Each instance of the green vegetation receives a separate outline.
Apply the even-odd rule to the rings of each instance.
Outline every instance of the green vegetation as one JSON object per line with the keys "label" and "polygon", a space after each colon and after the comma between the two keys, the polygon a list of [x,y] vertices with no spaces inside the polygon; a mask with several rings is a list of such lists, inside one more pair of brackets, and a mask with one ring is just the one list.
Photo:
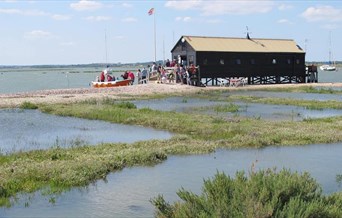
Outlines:
{"label": "green vegetation", "polygon": [[[342,117],[319,119],[309,119],[301,122],[285,121],[270,121],[233,116],[228,118],[193,113],[191,116],[184,113],[156,111],[147,108],[137,109],[135,105],[130,102],[118,101],[108,98],[101,100],[92,99],[84,102],[71,104],[36,105],[41,111],[62,116],[70,116],[125,124],[146,126],[170,131],[176,134],[171,140],[154,140],[134,143],[130,144],[112,143],[89,146],[65,148],[56,147],[51,149],[0,155],[0,206],[11,206],[10,200],[15,198],[18,193],[29,193],[39,190],[44,190],[44,194],[57,193],[68,190],[73,187],[85,186],[99,179],[105,178],[107,174],[130,166],[141,165],[151,165],[159,163],[166,159],[168,155],[181,154],[194,154],[211,152],[218,148],[262,147],[267,146],[301,145],[316,143],[330,143],[342,141]],[[183,103],[187,102],[186,98],[195,97],[202,97],[212,99],[222,99],[221,92],[200,92],[194,95],[183,96]],[[234,104],[216,108],[217,111],[225,111],[229,108],[235,108]],[[28,101],[25,105],[32,105]]]}
{"label": "green vegetation", "polygon": [[157,210],[157,217],[165,217],[169,218],[174,217],[230,217],[234,218],[255,217],[335,217],[342,217],[342,194],[336,194],[329,196],[324,196],[318,184],[306,173],[300,175],[287,170],[283,170],[278,173],[271,170],[265,170],[254,173],[253,171],[248,178],[243,171],[236,173],[235,179],[218,172],[212,180],[209,179],[204,181],[203,190],[201,195],[197,195],[189,191],[182,189],[176,192],[182,201],[171,204],[166,202],[161,195],[151,200]]}
{"label": "green vegetation", "polygon": [[342,102],[338,101],[330,100],[326,101],[308,100],[291,99],[285,98],[274,98],[266,97],[268,98],[252,96],[232,95],[227,98],[227,100],[232,101],[237,101],[237,100],[245,102],[253,103],[270,104],[287,105],[291,105],[303,107],[309,109],[321,110],[324,109],[342,109]]}
{"label": "green vegetation", "polygon": [[281,92],[297,92],[308,93],[327,94],[342,94],[342,90],[335,90],[331,88],[318,87],[310,86],[299,86],[295,87],[291,86],[292,87],[274,87],[262,88],[252,89],[248,89],[248,91],[253,91],[253,90],[258,91],[262,91]]}
{"label": "green vegetation", "polygon": [[239,110],[239,106],[235,104],[231,103],[227,103],[229,104],[223,104],[212,106],[203,107],[195,108],[190,109],[193,111],[204,111],[213,110],[214,112],[221,113],[225,113],[229,112],[231,113],[238,112]]}
{"label": "green vegetation", "polygon": [[30,102],[24,102],[20,105],[20,109],[38,109],[38,106]]}

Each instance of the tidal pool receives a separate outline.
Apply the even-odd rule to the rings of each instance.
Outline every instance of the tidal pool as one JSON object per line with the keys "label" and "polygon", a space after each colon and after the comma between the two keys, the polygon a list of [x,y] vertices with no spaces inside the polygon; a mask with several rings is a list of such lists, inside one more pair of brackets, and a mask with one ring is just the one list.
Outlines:
{"label": "tidal pool", "polygon": [[42,113],[37,110],[5,109],[0,110],[0,122],[1,126],[0,137],[0,153],[10,153],[18,151],[25,151],[39,149],[47,149],[55,146],[64,147],[86,145],[93,145],[101,143],[115,143],[117,142],[130,143],[143,140],[160,139],[167,139],[172,137],[172,133],[139,126],[116,124],[102,121],[81,119],[80,118],[56,116]]}
{"label": "tidal pool", "polygon": [[284,168],[299,172],[309,172],[322,187],[325,194],[342,191],[340,184],[336,180],[336,175],[342,174],[340,166],[342,154],[342,143],[336,144],[319,144],[303,146],[283,147],[270,147],[258,149],[219,150],[211,154],[186,156],[171,156],[164,163],[151,167],[139,167],[127,168],[121,171],[110,174],[105,181],[99,181],[83,189],[74,189],[54,198],[55,204],[49,203],[51,196],[41,196],[38,192],[32,197],[22,197],[12,208],[0,208],[0,217],[6,218],[13,217],[105,217],[153,217],[154,209],[149,200],[161,193],[168,202],[179,200],[175,193],[182,187],[195,193],[200,194],[204,179],[212,178],[218,171],[234,176],[237,171],[243,170],[248,173],[254,162],[256,170],[276,167],[279,170]]}
{"label": "tidal pool", "polygon": [[286,98],[304,100],[311,100],[324,101],[333,100],[338,101],[342,101],[342,95],[340,94],[329,94],[311,93],[295,92],[297,93],[287,92],[282,92],[262,91],[238,91],[234,92],[229,92],[222,94],[223,96],[234,95],[244,95],[260,97],[281,98]]}
{"label": "tidal pool", "polygon": [[228,105],[228,102],[218,101],[214,101],[206,99],[194,98],[170,97],[171,98],[158,99],[142,100],[130,101],[133,103],[139,108],[149,108],[154,110],[169,111],[192,113],[202,113],[220,116],[221,117],[241,116],[253,118],[259,118],[271,120],[288,120],[299,121],[310,118],[320,118],[336,116],[342,116],[342,110],[329,109],[319,110],[313,110],[302,107],[287,105],[262,104],[256,103],[231,102],[239,106],[239,111],[235,112],[216,112],[213,107],[221,105]]}

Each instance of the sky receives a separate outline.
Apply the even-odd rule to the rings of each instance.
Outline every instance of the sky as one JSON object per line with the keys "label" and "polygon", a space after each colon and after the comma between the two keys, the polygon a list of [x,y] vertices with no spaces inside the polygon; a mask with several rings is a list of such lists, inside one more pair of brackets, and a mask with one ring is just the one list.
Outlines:
{"label": "sky", "polygon": [[[306,51],[306,61],[328,61],[330,50],[332,54],[332,59],[336,61],[342,61],[342,1],[296,1],[276,1],[272,0],[262,1],[251,0],[247,1],[216,0],[150,1],[79,0],[73,1],[60,0],[56,1],[48,0],[27,1],[23,0],[0,0],[0,65],[30,65],[112,63],[129,63],[154,61],[155,55],[157,60],[171,58],[171,50],[182,35],[191,36],[236,37],[242,38],[246,37],[247,27],[251,38],[292,39]],[[154,7],[154,13],[149,16],[148,11]]]}

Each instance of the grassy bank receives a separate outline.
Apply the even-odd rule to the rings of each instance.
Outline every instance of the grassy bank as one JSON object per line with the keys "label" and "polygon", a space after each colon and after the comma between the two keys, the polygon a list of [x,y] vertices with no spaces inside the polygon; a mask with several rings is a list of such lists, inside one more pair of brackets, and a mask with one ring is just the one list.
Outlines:
{"label": "grassy bank", "polygon": [[[169,140],[154,140],[129,144],[114,144],[110,143],[93,146],[66,148],[54,148],[46,150],[25,152],[0,156],[0,205],[10,205],[10,198],[21,192],[29,193],[43,188],[48,193],[60,192],[74,187],[87,185],[92,182],[105,177],[108,173],[127,167],[137,165],[147,165],[156,164],[164,160],[171,154],[188,154],[205,153],[213,151],[219,147],[229,148],[252,147],[260,147],[272,145],[280,146],[287,145],[299,145],[317,143],[329,143],[342,141],[342,117],[310,120],[300,122],[284,121],[269,121],[239,117],[223,118],[200,114],[187,115],[183,113],[155,111],[147,108],[138,109],[131,103],[117,101],[106,98],[102,100],[90,100],[85,102],[72,104],[37,105],[43,112],[65,116],[71,116],[134,125],[138,125],[171,131],[177,135]],[[26,103],[31,108],[35,108],[33,104]],[[204,94],[198,93],[198,98]],[[213,99],[218,96],[212,94]]]}

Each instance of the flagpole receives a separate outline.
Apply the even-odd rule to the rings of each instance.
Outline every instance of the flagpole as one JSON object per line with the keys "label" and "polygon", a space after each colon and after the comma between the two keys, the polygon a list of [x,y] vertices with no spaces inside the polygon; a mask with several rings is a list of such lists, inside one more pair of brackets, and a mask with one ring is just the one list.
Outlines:
{"label": "flagpole", "polygon": [[155,11],[153,11],[154,21],[154,62],[156,62],[156,28],[155,15]]}

